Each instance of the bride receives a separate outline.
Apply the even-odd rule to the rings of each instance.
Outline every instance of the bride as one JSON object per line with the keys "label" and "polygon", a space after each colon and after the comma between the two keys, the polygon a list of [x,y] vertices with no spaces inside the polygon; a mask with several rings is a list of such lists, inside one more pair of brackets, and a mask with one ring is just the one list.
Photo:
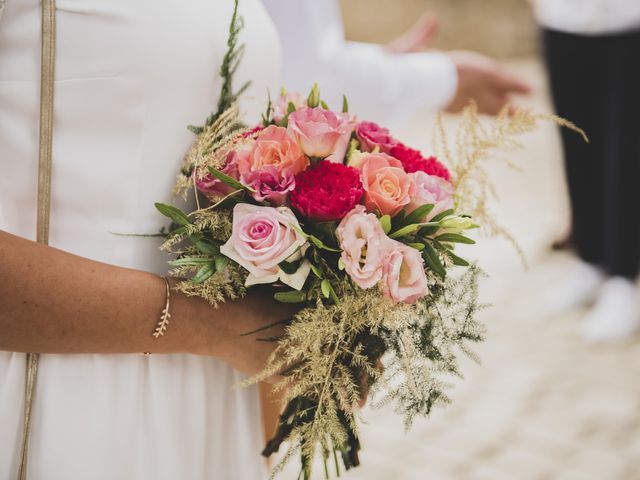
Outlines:
{"label": "bride", "polygon": [[[260,453],[262,437],[257,390],[231,388],[248,373],[257,371],[271,351],[271,344],[238,335],[289,317],[291,311],[258,293],[214,311],[201,300],[170,293],[171,323],[166,335],[156,340],[151,334],[165,304],[166,259],[155,239],[119,236],[112,232],[158,232],[164,219],[153,208],[154,201],[171,202],[170,192],[183,155],[194,138],[185,125],[202,122],[215,106],[220,84],[216,71],[223,57],[233,1],[158,2],[150,0],[58,0],[50,246],[46,247],[27,240],[35,238],[38,155],[40,8],[39,0],[7,0],[0,23],[0,302],[0,456],[0,479],[16,479],[20,457],[25,385],[25,352],[42,352],[33,408],[28,473],[29,479],[258,479],[265,473]],[[241,11],[247,27],[242,32],[248,49],[236,79],[238,86],[248,79],[254,81],[248,97],[262,97],[267,87],[277,88],[280,56],[275,30],[258,0],[242,0]],[[242,109],[257,118],[249,105]]]}

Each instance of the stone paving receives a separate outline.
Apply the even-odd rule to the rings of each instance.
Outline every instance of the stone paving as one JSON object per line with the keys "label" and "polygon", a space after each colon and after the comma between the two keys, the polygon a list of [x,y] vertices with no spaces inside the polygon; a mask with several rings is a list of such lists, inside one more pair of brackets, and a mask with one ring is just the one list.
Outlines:
{"label": "stone paving", "polygon": [[[622,344],[595,346],[586,344],[579,335],[583,310],[554,316],[543,315],[545,294],[562,278],[561,274],[573,261],[568,255],[548,253],[547,245],[565,229],[567,210],[556,129],[548,125],[525,139],[526,150],[514,156],[523,171],[513,172],[499,165],[494,168],[501,200],[496,209],[500,217],[520,241],[531,267],[526,272],[517,256],[503,240],[486,239],[471,251],[491,276],[482,285],[482,297],[494,306],[482,314],[488,326],[488,340],[477,349],[483,365],[465,361],[463,370],[466,379],[454,382],[452,405],[434,412],[430,419],[418,422],[405,434],[401,419],[390,410],[364,410],[362,467],[341,477],[347,480],[553,480],[640,480],[640,337]],[[540,93],[526,102],[538,110],[549,111],[542,70],[537,62],[531,60],[509,64],[514,70],[525,74],[539,87]],[[428,121],[420,117],[407,126],[403,139],[428,149]],[[296,478],[295,468],[290,468],[282,478]]]}

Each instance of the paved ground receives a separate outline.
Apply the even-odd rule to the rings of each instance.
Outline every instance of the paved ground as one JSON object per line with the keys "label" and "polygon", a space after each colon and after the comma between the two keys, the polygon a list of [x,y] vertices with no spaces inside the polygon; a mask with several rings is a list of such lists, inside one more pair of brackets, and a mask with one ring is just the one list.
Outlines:
{"label": "paved ground", "polygon": [[[527,253],[531,268],[525,272],[516,256],[502,240],[485,240],[472,252],[491,275],[482,286],[482,296],[494,306],[483,314],[489,329],[489,340],[478,349],[483,363],[464,362],[465,380],[458,383],[453,392],[454,404],[436,411],[430,419],[418,422],[409,433],[405,433],[400,419],[389,410],[366,410],[364,416],[368,423],[362,428],[363,466],[342,478],[349,480],[465,480],[534,480],[640,480],[640,338],[621,345],[593,347],[584,343],[579,334],[583,312],[577,311],[554,317],[544,316],[544,297],[572,261],[568,256],[548,254],[546,246],[564,230],[567,212],[556,130],[548,125],[526,139],[527,149],[516,156],[524,172],[512,172],[501,166],[495,169],[501,201],[497,208],[501,217],[521,242]],[[427,147],[429,138],[425,119],[415,119],[406,129],[404,139]],[[511,64],[512,68],[525,74],[542,88],[544,82],[540,67],[534,60]],[[542,92],[528,102],[538,109],[550,111]],[[281,478],[296,478],[292,470]]]}

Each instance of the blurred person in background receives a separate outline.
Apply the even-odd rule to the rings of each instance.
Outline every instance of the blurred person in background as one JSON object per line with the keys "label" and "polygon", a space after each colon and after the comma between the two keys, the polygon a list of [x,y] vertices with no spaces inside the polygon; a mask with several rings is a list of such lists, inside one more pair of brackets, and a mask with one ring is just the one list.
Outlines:
{"label": "blurred person in background", "polygon": [[640,126],[640,0],[534,0],[535,13],[543,31],[544,50],[555,107],[559,115],[572,121],[585,130],[590,138],[589,144],[567,130],[561,131],[572,214],[572,241],[580,261],[554,292],[550,308],[556,311],[595,303],[585,319],[584,330],[587,339],[593,341],[610,341],[625,338],[640,328],[640,293],[635,284],[640,264]]}
{"label": "blurred person in background", "polygon": [[[284,62],[283,71],[288,90],[306,92],[315,80],[321,85],[323,98],[331,105],[342,105],[342,94],[347,95],[352,110],[357,111],[362,119],[376,120],[388,125],[398,124],[422,108],[459,112],[473,98],[482,113],[495,115],[512,99],[512,94],[527,94],[530,90],[528,83],[506,71],[490,58],[470,51],[443,52],[423,51],[430,43],[437,31],[437,21],[433,15],[425,14],[404,34],[385,46],[376,44],[346,41],[339,0],[264,0],[264,4],[274,20],[282,41]],[[378,100],[372,104],[371,98]]]}

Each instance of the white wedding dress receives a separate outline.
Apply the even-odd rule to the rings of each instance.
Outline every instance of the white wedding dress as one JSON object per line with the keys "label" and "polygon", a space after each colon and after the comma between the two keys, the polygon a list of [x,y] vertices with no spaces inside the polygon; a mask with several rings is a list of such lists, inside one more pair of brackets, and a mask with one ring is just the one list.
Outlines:
{"label": "white wedding dress", "polygon": [[[95,260],[165,274],[167,257],[159,251],[157,239],[116,236],[111,232],[154,233],[168,222],[154,210],[154,201],[172,202],[170,193],[183,155],[194,138],[185,126],[202,122],[215,107],[220,83],[218,68],[223,56],[233,4],[232,0],[190,0],[169,2],[149,0],[58,0],[51,232],[50,245]],[[231,389],[243,377],[225,364],[212,358],[186,355],[152,355],[42,355],[33,413],[28,480],[184,480],[205,479],[238,480],[263,478],[265,470],[261,457],[262,431],[257,389]],[[31,239],[35,238],[38,141],[40,32],[40,5],[38,0],[6,0],[0,27],[0,229]],[[240,0],[246,26],[242,37],[248,48],[236,81],[238,86],[247,78],[255,81],[248,95],[256,100],[244,110],[257,118],[257,100],[265,97],[267,86],[277,92],[281,56],[276,31],[258,0]],[[23,410],[25,354],[0,352],[0,480],[13,480],[17,473]]]}

